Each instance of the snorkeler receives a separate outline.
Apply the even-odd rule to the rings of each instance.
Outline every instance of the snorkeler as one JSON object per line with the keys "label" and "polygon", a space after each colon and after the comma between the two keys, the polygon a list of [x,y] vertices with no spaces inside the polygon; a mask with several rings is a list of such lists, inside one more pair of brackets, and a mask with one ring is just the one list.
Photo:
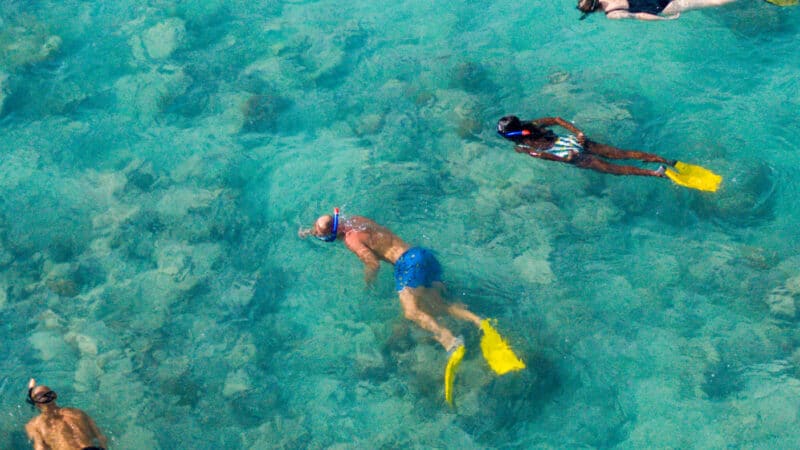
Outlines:
{"label": "snorkeler", "polygon": [[103,450],[107,445],[107,440],[91,418],[81,410],[73,408],[63,408],[56,405],[57,394],[46,386],[41,385],[37,386],[33,378],[29,380],[27,402],[36,406],[42,413],[28,422],[25,427],[28,437],[33,443],[34,449],[71,450]]}
{"label": "snorkeler", "polygon": [[682,11],[720,6],[733,2],[737,0],[579,0],[577,8],[583,12],[581,20],[591,13],[602,10],[608,19],[635,19],[648,21],[677,19]]}
{"label": "snorkeler", "polygon": [[[481,318],[460,304],[447,303],[443,300],[444,286],[441,278],[442,270],[432,251],[421,247],[412,247],[386,228],[367,218],[360,216],[352,216],[340,220],[339,208],[335,208],[334,215],[324,215],[318,218],[313,227],[298,231],[299,237],[303,238],[312,235],[325,242],[334,242],[341,237],[349,250],[357,256],[364,265],[364,276],[366,284],[372,284],[377,274],[381,260],[394,265],[395,286],[405,317],[433,334],[434,339],[450,354],[445,372],[445,399],[452,404],[452,389],[454,373],[465,353],[464,340],[460,337],[455,337],[451,331],[437,322],[434,316],[448,315],[461,320],[471,322],[483,332],[482,348],[484,356],[492,369],[499,374],[524,368],[524,364],[511,351],[486,319]],[[488,350],[483,347],[487,336],[492,339]]]}
{"label": "snorkeler", "polygon": [[[625,150],[588,140],[582,132],[572,124],[559,117],[548,117],[522,123],[516,116],[505,116],[498,121],[497,131],[500,135],[516,143],[515,150],[519,153],[526,153],[532,157],[571,164],[581,168],[585,168],[616,175],[637,175],[669,178],[674,184],[693,189],[710,192],[717,192],[722,182],[722,177],[703,167],[674,160],[668,160],[658,155],[637,151]],[[605,159],[633,159],[648,162],[665,164],[673,167],[668,168],[662,165],[656,170],[651,170],[608,163]],[[573,133],[565,136],[558,135],[548,128],[557,125]]]}
{"label": "snorkeler", "polygon": [[[642,169],[637,167],[612,164],[600,158],[613,159],[632,159],[674,166],[677,161],[669,160],[657,155],[638,151],[629,151],[587,140],[584,133],[570,123],[559,117],[548,117],[522,123],[516,116],[505,116],[498,121],[497,131],[500,135],[516,143],[515,150],[519,153],[524,153],[537,158],[571,164],[580,167],[617,175],[632,175],[664,177],[666,168],[662,166],[655,170]],[[557,125],[573,133],[561,137],[548,128]]]}
{"label": "snorkeler", "polygon": [[334,216],[326,215],[319,217],[312,228],[300,231],[299,235],[302,239],[310,234],[328,243],[343,237],[345,245],[363,262],[365,282],[370,285],[375,279],[381,260],[394,265],[395,285],[405,317],[433,334],[434,339],[442,345],[446,351],[451,352],[464,343],[460,339],[455,337],[449,329],[439,324],[434,318],[434,314],[446,313],[458,319],[472,322],[479,328],[482,319],[461,305],[444,303],[442,296],[445,287],[441,280],[441,267],[431,250],[419,247],[412,247],[386,228],[365,217],[352,216],[340,221],[337,208]]}

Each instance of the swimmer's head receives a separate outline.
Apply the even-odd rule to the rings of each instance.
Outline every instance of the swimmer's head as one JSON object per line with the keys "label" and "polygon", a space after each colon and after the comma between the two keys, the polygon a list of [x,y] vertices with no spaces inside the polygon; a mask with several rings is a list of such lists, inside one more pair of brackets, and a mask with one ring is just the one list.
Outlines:
{"label": "swimmer's head", "polygon": [[333,216],[329,215],[323,215],[318,218],[315,222],[312,233],[315,236],[319,237],[324,236],[330,234],[332,228],[333,220]]}
{"label": "swimmer's head", "polygon": [[34,379],[29,380],[28,398],[25,400],[32,405],[38,406],[48,404],[55,401],[57,398],[57,394],[48,387],[43,385],[37,385]]}
{"label": "swimmer's head", "polygon": [[497,128],[498,134],[505,138],[519,143],[524,138],[535,137],[541,135],[541,130],[530,122],[523,124],[517,116],[505,116],[498,121]]}
{"label": "swimmer's head", "polygon": [[332,242],[336,240],[338,234],[339,222],[339,208],[334,208],[334,216],[326,215],[321,216],[317,219],[311,232],[317,238],[326,242]]}
{"label": "swimmer's head", "polygon": [[507,133],[521,131],[522,129],[522,124],[519,118],[510,114],[509,116],[505,116],[500,119],[497,124],[497,132],[500,134],[505,136]]}
{"label": "swimmer's head", "polygon": [[584,13],[579,20],[583,20],[588,14],[597,10],[600,6],[599,1],[597,0],[579,0],[576,8]]}

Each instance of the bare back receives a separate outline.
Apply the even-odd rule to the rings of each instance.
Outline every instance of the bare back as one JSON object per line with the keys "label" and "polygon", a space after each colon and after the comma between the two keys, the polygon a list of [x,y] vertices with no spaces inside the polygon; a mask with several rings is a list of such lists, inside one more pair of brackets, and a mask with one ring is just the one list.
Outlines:
{"label": "bare back", "polygon": [[627,0],[602,0],[599,2],[602,10],[608,13],[613,11],[626,10],[629,8],[629,4]]}
{"label": "bare back", "polygon": [[365,247],[380,259],[389,263],[394,264],[397,260],[410,246],[388,229],[367,218],[360,216],[351,216],[345,220],[340,229],[345,233],[345,244],[358,255],[357,249]]}
{"label": "bare back", "polygon": [[99,445],[106,446],[106,440],[90,417],[80,410],[73,408],[59,408],[46,414],[42,414],[30,420],[25,427],[29,437],[34,442],[34,449],[70,450],[81,449]]}

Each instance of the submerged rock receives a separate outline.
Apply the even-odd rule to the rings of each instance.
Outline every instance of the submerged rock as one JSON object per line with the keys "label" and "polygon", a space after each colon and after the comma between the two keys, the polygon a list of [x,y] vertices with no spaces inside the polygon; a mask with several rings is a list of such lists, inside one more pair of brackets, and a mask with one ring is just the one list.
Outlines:
{"label": "submerged rock", "polygon": [[32,334],[28,339],[32,347],[38,350],[40,359],[44,361],[48,361],[55,358],[60,358],[62,355],[69,354],[69,350],[66,346],[64,341],[60,335],[53,331],[39,331]]}
{"label": "submerged rock", "polygon": [[538,284],[550,284],[555,280],[555,276],[551,268],[548,258],[550,251],[549,247],[540,250],[530,250],[514,258],[513,265],[522,278],[531,283]]}
{"label": "submerged rock", "polygon": [[63,327],[64,319],[51,310],[48,309],[37,316],[36,321],[43,325],[45,329],[60,329]]}
{"label": "submerged rock", "polygon": [[41,23],[36,22],[30,16],[24,15],[15,23],[1,24],[0,29],[0,66],[12,71],[16,68],[42,62],[58,51],[62,44],[62,39],[58,36],[49,33]]}
{"label": "submerged rock", "polygon": [[[759,161],[748,163],[740,163],[726,170],[720,169],[723,178],[722,188],[712,197],[701,195],[695,196],[691,206],[699,215],[718,218],[729,222],[740,223],[750,223],[770,219],[774,202],[774,193],[776,189],[776,182],[773,171],[764,161]],[[724,164],[720,164],[720,168],[724,168]]]}
{"label": "submerged rock", "polygon": [[256,284],[258,280],[258,276],[254,276],[250,278],[235,281],[231,286],[220,298],[220,302],[232,307],[246,307],[254,297]]}
{"label": "submerged rock", "polygon": [[249,363],[256,356],[257,349],[253,341],[252,334],[246,332],[245,331],[227,355],[227,359],[232,367],[239,368]]}
{"label": "submerged rock", "polygon": [[152,118],[174,99],[183,94],[191,83],[191,79],[185,74],[182,68],[175,66],[163,66],[158,69],[134,75],[123,76],[114,83],[114,88],[121,112],[125,111],[143,118]]}
{"label": "submerged rock", "polygon": [[780,286],[771,290],[765,299],[765,303],[769,306],[770,311],[774,316],[791,319],[795,317],[796,313],[796,307],[794,298],[791,291],[782,286]]}
{"label": "submerged rock", "polygon": [[149,192],[158,178],[158,176],[155,171],[152,161],[145,161],[137,159],[128,164],[124,171],[127,180],[126,189],[135,188],[145,192]]}
{"label": "submerged rock", "polygon": [[251,389],[252,383],[251,379],[243,369],[240,369],[233,372],[228,373],[223,388],[223,395],[226,397],[230,397],[234,395]]}
{"label": "submerged rock", "polygon": [[215,244],[203,244],[191,245],[182,242],[168,241],[157,241],[154,247],[157,267],[156,271],[146,272],[158,286],[158,290],[171,293],[170,298],[175,296],[171,294],[187,293],[203,280],[212,274],[211,267],[217,260],[221,253],[221,248]]}
{"label": "submerged rock", "polygon": [[74,382],[73,386],[76,391],[80,392],[84,392],[96,389],[99,384],[98,380],[104,374],[94,357],[84,357],[78,361],[77,368],[74,375]]}
{"label": "submerged rock", "polygon": [[796,295],[800,294],[800,275],[791,278],[786,281],[785,287],[792,295]]}
{"label": "submerged rock", "polygon": [[251,94],[241,107],[244,119],[242,131],[247,132],[264,132],[274,130],[281,114],[291,106],[291,100],[276,94]]}
{"label": "submerged rock", "polygon": [[68,297],[72,297],[76,296],[79,292],[78,288],[74,281],[67,279],[58,279],[56,280],[48,280],[46,284],[51,291],[56,294],[60,296]]}
{"label": "submerged rock", "polygon": [[156,206],[157,211],[167,220],[171,219],[175,220],[185,217],[189,211],[208,207],[221,193],[222,189],[211,190],[189,187],[173,187],[164,193],[163,197],[159,200]]}
{"label": "submerged rock", "polygon": [[83,334],[72,332],[68,332],[64,338],[66,342],[76,346],[82,356],[93,357],[98,354],[98,348],[96,340],[89,336]]}
{"label": "submerged rock", "polygon": [[159,441],[157,440],[154,432],[148,429],[132,424],[119,439],[115,444],[121,448],[160,448]]}
{"label": "submerged rock", "polygon": [[704,393],[712,400],[723,400],[731,395],[741,391],[744,386],[744,381],[740,370],[732,364],[721,360],[720,362],[709,367],[704,374],[705,380],[701,387]]}
{"label": "submerged rock", "polygon": [[451,85],[470,93],[490,92],[496,90],[496,86],[492,81],[490,77],[491,71],[486,68],[482,63],[470,61],[466,61],[457,65],[452,72],[451,77]]}
{"label": "submerged rock", "polygon": [[145,31],[142,37],[142,42],[149,56],[154,59],[161,59],[169,57],[181,44],[185,37],[186,30],[184,22],[177,18],[171,18],[158,24]]}
{"label": "submerged rock", "polygon": [[605,233],[610,224],[618,222],[622,217],[622,212],[613,205],[609,200],[604,198],[588,197],[579,205],[572,218],[572,225],[583,232],[588,233]]}

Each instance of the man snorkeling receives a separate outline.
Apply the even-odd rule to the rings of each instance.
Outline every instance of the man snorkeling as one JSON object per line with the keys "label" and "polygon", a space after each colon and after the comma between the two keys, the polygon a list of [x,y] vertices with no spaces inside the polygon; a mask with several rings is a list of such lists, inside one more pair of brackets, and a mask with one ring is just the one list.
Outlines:
{"label": "man snorkeling", "polygon": [[[668,160],[658,155],[637,151],[630,151],[595,142],[586,138],[583,132],[572,124],[559,117],[549,117],[523,122],[516,116],[505,116],[498,121],[497,133],[516,144],[515,149],[518,153],[524,153],[537,158],[571,164],[579,167],[617,175],[633,175],[659,177],[665,177],[666,167],[662,165],[656,171],[630,166],[617,165],[609,163],[604,159],[632,159],[675,166],[676,160]],[[566,135],[558,135],[548,128],[557,125],[573,133]]]}
{"label": "man snorkeling", "polygon": [[107,440],[91,418],[81,410],[74,408],[63,408],[56,405],[57,394],[48,387],[41,385],[37,386],[35,381],[32,377],[29,382],[27,402],[38,408],[41,414],[28,422],[25,427],[28,437],[32,441],[35,450],[102,450],[107,447]]}
{"label": "man snorkeling", "polygon": [[435,317],[447,314],[455,318],[472,323],[492,339],[490,348],[486,350],[482,339],[482,348],[487,361],[496,373],[501,374],[524,368],[524,364],[509,349],[489,323],[459,304],[447,303],[443,300],[444,285],[441,279],[442,269],[431,250],[420,247],[412,247],[388,229],[367,218],[360,216],[350,216],[343,220],[337,207],[332,215],[324,215],[318,218],[312,227],[298,231],[299,237],[304,238],[311,235],[325,242],[334,242],[341,238],[348,249],[358,257],[364,265],[364,277],[367,284],[372,283],[377,274],[381,260],[394,265],[395,286],[405,317],[433,334],[434,339],[450,354],[445,372],[445,399],[452,404],[452,389],[454,373],[465,352],[464,341],[438,322]]}
{"label": "man snorkeling", "polygon": [[458,319],[471,322],[480,328],[481,318],[469,311],[462,305],[445,303],[442,297],[444,286],[441,280],[441,267],[431,250],[420,247],[412,247],[386,228],[367,218],[359,216],[350,216],[341,221],[337,208],[333,216],[325,214],[316,220],[313,227],[299,232],[301,238],[312,235],[326,242],[333,242],[342,237],[347,248],[357,256],[364,265],[364,281],[369,284],[373,282],[379,269],[379,264],[381,260],[394,265],[395,285],[405,317],[433,334],[434,339],[448,352],[452,352],[464,342],[453,335],[451,331],[437,322],[434,316],[446,313]]}

